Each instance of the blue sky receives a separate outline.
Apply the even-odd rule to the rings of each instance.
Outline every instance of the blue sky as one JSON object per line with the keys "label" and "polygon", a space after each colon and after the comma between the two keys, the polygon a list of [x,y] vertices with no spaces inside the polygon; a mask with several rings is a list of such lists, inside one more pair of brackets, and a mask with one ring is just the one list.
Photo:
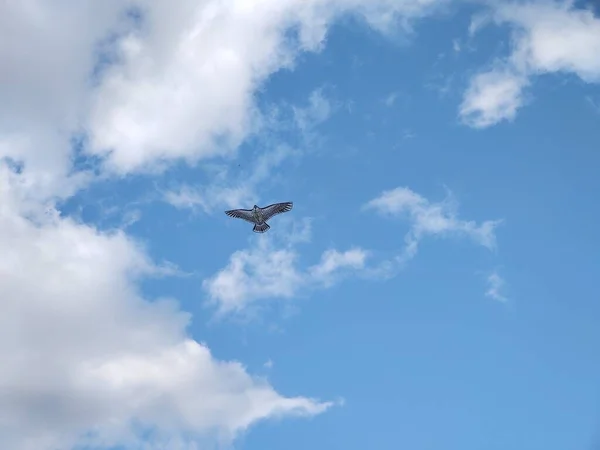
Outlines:
{"label": "blue sky", "polygon": [[[599,291],[594,277],[600,271],[597,204],[600,130],[600,18],[580,3],[547,1],[495,2],[348,0],[233,2],[139,2],[136,21],[126,20],[129,4],[116,0],[104,4],[68,2],[54,8],[40,2],[36,13],[19,4],[0,6],[0,51],[5,81],[0,89],[0,144],[2,181],[0,291],[6,363],[0,370],[0,445],[13,449],[285,449],[547,450],[596,448],[600,424]],[[273,218],[265,235],[252,233],[250,224],[226,217],[223,210],[293,200],[293,211]]]}

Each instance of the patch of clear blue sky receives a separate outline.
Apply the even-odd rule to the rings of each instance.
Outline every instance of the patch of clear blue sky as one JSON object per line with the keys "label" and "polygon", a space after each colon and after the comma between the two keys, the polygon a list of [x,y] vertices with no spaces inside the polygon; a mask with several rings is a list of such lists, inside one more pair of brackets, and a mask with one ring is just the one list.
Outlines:
{"label": "patch of clear blue sky", "polygon": [[[237,446],[241,449],[449,450],[544,450],[587,449],[598,419],[600,366],[598,354],[600,306],[597,276],[600,271],[598,225],[600,115],[584,100],[587,95],[600,99],[599,88],[559,74],[536,78],[530,91],[534,101],[520,111],[515,122],[477,131],[457,124],[457,108],[469,76],[508,50],[506,29],[486,29],[473,42],[476,50],[453,54],[452,39],[466,37],[469,18],[465,9],[457,15],[420,22],[410,45],[397,45],[361,28],[333,27],[323,53],[304,55],[295,70],[276,73],[260,93],[260,102],[304,104],[311,91],[322,86],[332,101],[353,102],[351,111],[341,108],[318,131],[325,140],[315,152],[278,170],[286,176],[285,184],[259,191],[267,201],[295,200],[294,216],[315,215],[313,242],[300,248],[303,264],[313,264],[325,248],[359,245],[385,255],[401,248],[406,225],[358,212],[361,205],[384,190],[404,185],[434,201],[443,199],[445,185],[458,196],[461,217],[471,220],[505,219],[498,231],[498,250],[494,254],[463,240],[425,240],[417,256],[397,278],[383,283],[352,279],[296,301],[297,314],[282,318],[281,310],[265,311],[260,321],[242,325],[236,322],[210,323],[211,312],[202,306],[201,278],[154,280],[143,285],[148,296],[173,296],[194,316],[190,331],[195,338],[206,342],[218,358],[241,360],[253,373],[265,374],[284,395],[306,395],[329,399],[344,397],[347,403],[311,420],[272,421],[255,426]],[[230,254],[256,239],[242,223],[230,223],[224,215],[192,215],[156,201],[139,206],[143,217],[129,231],[148,243],[150,253],[207,277],[225,265]],[[67,212],[82,207],[81,218],[94,224],[104,217],[99,202],[126,208],[153,191],[154,178],[137,177],[95,186],[66,205]],[[510,307],[485,298],[485,274],[497,268],[506,281]],[[172,180],[200,183],[206,180],[201,169],[178,166],[156,182],[165,187]],[[248,167],[262,142],[245,145],[233,166]],[[443,95],[430,84],[449,80],[447,95]],[[382,101],[395,91],[398,101],[388,108]],[[271,370],[261,367],[269,358],[275,363]],[[406,140],[406,130],[416,136]]]}

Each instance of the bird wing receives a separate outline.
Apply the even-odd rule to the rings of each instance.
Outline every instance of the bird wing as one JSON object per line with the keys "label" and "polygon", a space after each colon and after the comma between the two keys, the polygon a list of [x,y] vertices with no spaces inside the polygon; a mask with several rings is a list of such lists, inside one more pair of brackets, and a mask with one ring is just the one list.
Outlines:
{"label": "bird wing", "polygon": [[275,215],[290,211],[293,206],[293,202],[286,202],[282,203],[278,203],[274,204],[261,208],[264,221],[268,220]]}
{"label": "bird wing", "polygon": [[231,210],[225,211],[225,214],[229,216],[230,217],[242,219],[254,224],[255,222],[254,218],[252,214],[252,210],[242,209],[234,209],[236,210]]}

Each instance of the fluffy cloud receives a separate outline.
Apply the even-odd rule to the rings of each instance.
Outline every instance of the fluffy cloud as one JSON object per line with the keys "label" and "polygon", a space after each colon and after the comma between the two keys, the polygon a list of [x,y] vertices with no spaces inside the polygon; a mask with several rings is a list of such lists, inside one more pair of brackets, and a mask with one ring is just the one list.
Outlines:
{"label": "fluffy cloud", "polygon": [[342,14],[356,14],[381,31],[392,30],[397,23],[408,29],[411,20],[429,13],[448,0],[377,0],[367,3],[356,0],[265,0],[257,2],[209,0],[204,2],[184,0],[174,4],[165,0],[140,0],[134,3],[123,0],[109,0],[99,3],[89,0],[61,2],[59,6],[34,0],[26,2],[4,2],[0,8],[0,56],[5,68],[1,74],[0,137],[1,156],[10,156],[26,164],[30,183],[39,185],[39,191],[72,193],[84,180],[64,187],[64,181],[71,168],[71,136],[74,131],[87,133],[86,154],[107,158],[106,167],[120,174],[138,170],[155,170],[176,159],[192,161],[213,155],[232,153],[243,139],[262,125],[254,101],[255,90],[276,70],[292,67],[299,52],[321,49],[329,25]]}
{"label": "fluffy cloud", "polygon": [[473,78],[460,107],[460,116],[465,123],[476,128],[484,128],[504,120],[513,120],[516,116],[517,110],[523,105],[523,90],[527,80],[521,75],[508,71],[493,71],[478,74]]}
{"label": "fluffy cloud", "polygon": [[368,252],[359,248],[353,248],[343,252],[333,249],[326,250],[318,263],[305,269],[299,267],[299,256],[294,244],[306,241],[308,232],[304,229],[286,236],[278,241],[287,241],[286,246],[267,236],[260,236],[257,244],[251,248],[235,252],[230,257],[227,266],[202,283],[209,297],[209,301],[217,306],[219,315],[244,312],[257,301],[272,298],[288,299],[294,297],[303,290],[321,287],[331,287],[345,275],[352,273],[359,273],[365,269]]}
{"label": "fluffy cloud", "polygon": [[486,127],[504,120],[513,120],[519,107],[523,106],[522,93],[532,76],[556,72],[573,73],[586,82],[595,83],[600,81],[600,20],[591,10],[575,8],[575,1],[552,1],[513,2],[494,2],[489,16],[477,16],[471,28],[474,33],[486,23],[509,24],[512,28],[512,52],[506,59],[495,66],[492,70],[478,74],[472,79],[460,109],[460,115],[466,123],[476,127]]}
{"label": "fluffy cloud", "polygon": [[[208,176],[209,181],[201,185],[182,185],[163,193],[163,199],[176,208],[197,210],[199,208],[210,215],[217,208],[226,208],[230,209],[249,206],[260,203],[259,189],[266,183],[279,180],[277,169],[285,162],[302,154],[301,150],[295,150],[285,143],[273,144],[276,139],[270,136],[263,145],[267,147],[275,147],[271,150],[267,150],[255,157],[255,163],[248,168],[239,168],[233,176],[226,165],[212,167]],[[324,96],[320,88],[311,93],[306,106],[291,106],[291,120],[286,117],[278,117],[281,111],[276,111],[273,117],[269,119],[271,130],[283,129],[287,131],[291,128],[298,131],[305,145],[314,144],[318,136],[315,130],[317,126],[328,119],[333,112],[334,106],[330,100]]]}
{"label": "fluffy cloud", "polygon": [[177,305],[170,300],[146,301],[136,286],[140,277],[160,274],[162,270],[148,259],[141,247],[121,232],[105,234],[67,218],[60,218],[54,209],[29,208],[25,218],[14,176],[3,166],[0,205],[0,250],[3,256],[0,266],[0,327],[3,337],[0,343],[3,360],[0,370],[0,447],[18,450],[68,448],[84,441],[105,448],[119,444],[134,446],[138,436],[136,429],[156,429],[170,437],[193,436],[216,433],[230,439],[256,421],[274,416],[291,414],[312,415],[323,411],[330,405],[301,397],[287,398],[280,395],[264,380],[251,377],[240,363],[217,361],[205,345],[190,338],[186,333],[189,315],[178,310]]}
{"label": "fluffy cloud", "polygon": [[[117,44],[118,63],[107,69],[94,98],[89,120],[92,153],[108,158],[109,168],[121,173],[156,168],[157,163],[182,158],[192,161],[218,154],[231,153],[246,136],[260,127],[260,116],[256,110],[253,97],[255,90],[271,74],[279,69],[292,66],[298,52],[320,50],[328,27],[339,15],[347,13],[359,14],[373,25],[383,30],[391,29],[391,25],[423,14],[446,0],[379,0],[366,3],[355,0],[266,0],[250,3],[240,0],[231,2],[182,0],[175,5],[165,0],[147,0],[142,3],[141,26],[125,35]],[[288,31],[299,30],[293,39]],[[324,112],[323,103],[314,105]]]}
{"label": "fluffy cloud", "polygon": [[212,302],[217,303],[220,313],[238,312],[244,309],[249,303],[262,298],[292,298],[303,282],[303,276],[296,266],[298,255],[293,249],[274,249],[267,237],[261,237],[257,246],[250,249],[240,250],[232,254],[226,267],[209,279],[205,280],[203,284]]}
{"label": "fluffy cloud", "polygon": [[[112,111],[123,106],[91,96],[95,59],[110,31],[127,36],[120,41],[123,51],[136,52],[130,22],[124,13],[127,2],[109,0],[105,2],[63,2],[53,6],[40,1],[3,3],[0,7],[0,58],[3,62],[0,87],[0,159],[0,252],[0,322],[3,362],[0,371],[0,447],[18,450],[70,448],[81,442],[108,448],[116,445],[137,446],[139,437],[149,429],[163,435],[165,443],[179,441],[182,449],[188,439],[215,433],[229,440],[258,420],[289,414],[312,415],[322,412],[330,405],[302,397],[287,398],[277,393],[266,381],[250,375],[240,363],[219,361],[212,356],[208,348],[185,334],[189,317],[170,300],[150,301],[142,297],[137,286],[140,278],[165,272],[148,259],[143,249],[121,231],[107,234],[58,215],[53,200],[68,197],[90,180],[90,174],[73,170],[72,134],[91,124],[94,132],[103,107]],[[152,30],[144,43],[171,52],[169,33],[157,35]],[[112,93],[117,72],[108,70],[97,92]],[[125,129],[122,143],[129,151],[136,138],[140,128]],[[176,35],[178,26],[174,9],[166,15]],[[124,67],[130,67],[131,57],[122,53]],[[220,87],[216,86],[203,86],[204,93]],[[131,82],[148,86],[141,77]],[[146,70],[142,60],[138,68],[130,70]],[[142,126],[155,126],[142,120]]]}
{"label": "fluffy cloud", "polygon": [[420,240],[428,236],[452,236],[467,237],[486,248],[493,249],[496,242],[495,229],[499,222],[489,220],[479,224],[473,221],[466,221],[459,218],[457,213],[458,205],[451,195],[441,202],[433,203],[406,187],[399,187],[392,190],[385,191],[379,196],[366,204],[362,209],[369,210],[374,210],[384,215],[398,217],[406,217],[410,224],[410,229],[404,238],[406,246],[403,254],[399,258],[402,262],[416,256]]}
{"label": "fluffy cloud", "polygon": [[35,0],[26,2],[3,2],[0,6],[0,59],[2,66],[0,79],[0,158],[9,158],[25,166],[21,180],[31,187],[28,195],[42,199],[50,195],[69,195],[85,181],[82,173],[70,178],[72,156],[69,142],[73,131],[81,124],[81,115],[87,108],[86,101],[89,91],[88,78],[92,70],[94,58],[94,47],[108,32],[118,20],[123,4],[120,0],[109,0],[105,2],[83,1],[67,1],[52,5]]}
{"label": "fluffy cloud", "polygon": [[501,4],[496,13],[496,20],[501,23],[508,22],[516,27],[514,52],[511,57],[515,66],[530,70],[532,73],[571,72],[588,82],[600,82],[600,18],[596,17],[591,9],[577,9],[573,0],[556,2],[534,2],[527,4]]}
{"label": "fluffy cloud", "polygon": [[[446,0],[328,0],[192,1],[140,0],[134,5],[126,0],[48,2],[33,0],[0,3],[0,98],[0,252],[0,322],[3,362],[0,368],[0,447],[18,450],[66,448],[85,441],[107,449],[116,444],[135,446],[141,434],[154,429],[168,441],[185,446],[188,438],[213,432],[230,438],[256,421],[279,415],[320,413],[330,405],[303,397],[287,398],[277,393],[267,382],[251,376],[240,363],[215,360],[206,346],[185,334],[189,317],[168,300],[150,301],[140,294],[138,282],[143,277],[163,273],[124,232],[104,233],[59,215],[54,200],[71,196],[97,175],[74,166],[84,155],[105,158],[104,169],[116,174],[158,169],[179,158],[192,162],[215,155],[233,154],[240,142],[264,123],[253,102],[256,89],[273,71],[292,66],[298,52],[319,50],[331,21],[343,13],[355,13],[382,31],[429,12]],[[298,279],[328,284],[344,270],[361,269],[361,256],[354,250],[344,253],[327,252],[320,264],[308,271],[299,271],[294,264],[294,251],[288,249],[275,256],[281,264],[260,274],[267,285],[276,281],[282,267],[290,284],[298,289]],[[231,273],[241,276],[266,258],[260,247],[231,260]],[[244,297],[210,282],[238,302],[262,294],[263,286],[250,285],[252,295]],[[187,200],[181,196],[173,201],[204,204],[190,190]],[[318,120],[326,110],[316,97],[313,110]],[[81,136],[82,153],[73,149],[73,135]],[[231,192],[222,201],[231,203],[238,193]],[[301,232],[295,239],[307,239]]]}

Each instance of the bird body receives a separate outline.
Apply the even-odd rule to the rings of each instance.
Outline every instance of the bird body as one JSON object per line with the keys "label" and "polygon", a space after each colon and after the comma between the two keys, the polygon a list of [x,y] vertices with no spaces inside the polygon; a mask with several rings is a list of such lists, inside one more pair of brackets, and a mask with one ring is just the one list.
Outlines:
{"label": "bird body", "polygon": [[293,206],[293,202],[284,202],[282,203],[276,203],[262,208],[256,205],[254,205],[252,209],[238,209],[226,211],[224,212],[230,217],[242,219],[254,224],[253,231],[259,233],[265,233],[270,227],[266,222],[275,215],[290,211]]}

